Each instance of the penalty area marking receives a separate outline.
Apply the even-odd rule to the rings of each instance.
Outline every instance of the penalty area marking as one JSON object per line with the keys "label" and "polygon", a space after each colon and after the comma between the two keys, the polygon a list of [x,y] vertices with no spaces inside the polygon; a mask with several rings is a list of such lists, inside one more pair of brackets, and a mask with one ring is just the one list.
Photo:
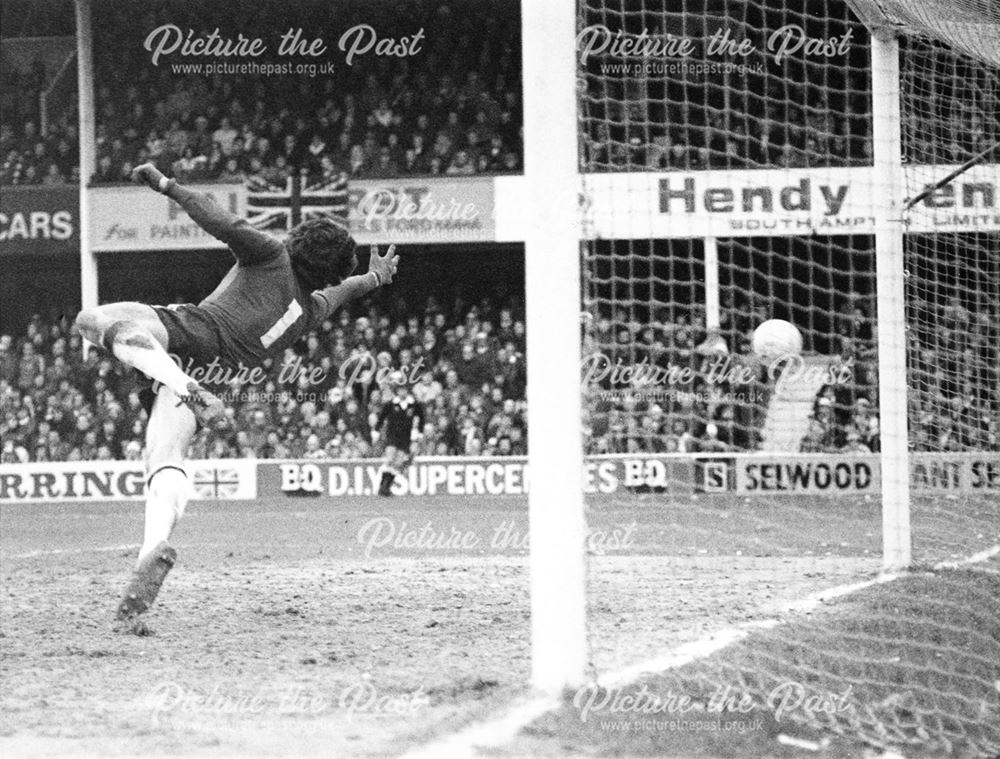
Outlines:
{"label": "penalty area marking", "polygon": [[[890,583],[900,578],[920,574],[905,572],[883,573],[870,580],[842,585],[814,593],[800,600],[784,605],[777,616],[724,629],[687,644],[682,645],[667,654],[636,665],[618,669],[598,678],[595,684],[607,688],[622,687],[644,675],[655,675],[706,657],[747,637],[753,631],[773,628],[783,623],[780,614],[812,611],[824,603],[878,585]],[[481,757],[477,747],[495,747],[511,740],[525,727],[539,717],[562,706],[563,700],[555,696],[539,696],[517,701],[495,718],[470,725],[449,736],[431,742],[402,755],[401,759],[436,759],[443,756],[453,759]],[[953,569],[984,562],[1000,554],[1000,544],[961,560],[934,564],[934,570]]]}

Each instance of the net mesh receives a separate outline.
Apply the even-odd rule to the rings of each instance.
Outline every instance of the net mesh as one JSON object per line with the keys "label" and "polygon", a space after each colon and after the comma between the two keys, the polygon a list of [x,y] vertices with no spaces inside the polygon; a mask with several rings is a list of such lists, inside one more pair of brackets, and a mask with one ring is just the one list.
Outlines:
{"label": "net mesh", "polygon": [[[993,51],[1000,42],[999,28],[982,23],[983,33],[966,37],[966,43],[958,50],[933,37],[932,6],[911,9],[921,10],[923,23],[902,37],[900,58],[903,150],[907,168],[904,195],[911,199],[978,156],[980,161],[912,207],[904,240],[910,442],[914,451],[974,452],[1000,450],[1000,330],[1000,206],[996,197],[1000,186],[1000,68],[960,52],[973,46],[978,54],[988,50],[970,42],[994,34]],[[984,513],[960,503],[934,501],[933,508],[916,509],[913,537],[917,555],[961,555],[963,548],[962,534],[989,533],[996,520],[995,508]],[[942,22],[942,35],[951,40],[951,24]],[[975,6],[968,2],[957,10],[959,16]],[[924,471],[925,478],[948,473]],[[997,21],[996,9],[988,16]]]}
{"label": "net mesh", "polygon": [[910,39],[922,38],[944,42],[956,51],[979,61],[1000,67],[1000,8],[990,0],[854,0],[853,5],[861,17],[875,27],[891,26]]}
{"label": "net mesh", "polygon": [[[810,615],[792,614],[781,625],[753,632],[742,644],[654,683],[705,699],[728,687],[744,690],[775,721],[768,699],[781,683],[800,682],[822,694],[850,693],[850,707],[835,716],[794,710],[780,717],[778,730],[806,738],[930,752],[989,755],[1000,748],[996,616],[982,607],[995,587],[995,560],[956,570],[942,563],[985,557],[1000,541],[997,486],[1000,290],[1000,157],[986,152],[998,139],[996,9],[983,3],[858,3],[707,0],[676,6],[651,0],[590,0],[580,5],[579,144],[584,187],[584,411],[587,451],[634,461],[685,455],[696,462],[693,493],[686,470],[673,470],[664,487],[638,486],[610,501],[593,498],[591,511],[648,506],[648,517],[635,533],[649,558],[638,563],[599,555],[590,561],[591,637],[596,672],[700,636],[720,624],[751,624],[761,613],[783,615],[784,602],[824,587],[871,577],[880,565],[882,516],[878,489],[860,487],[861,461],[877,484],[879,439],[877,271],[874,204],[889,191],[873,165],[871,30],[893,29],[900,41],[904,203],[978,154],[982,160],[906,212],[904,227],[907,365],[912,478],[911,511],[914,561],[930,573],[872,588]],[[749,349],[752,329],[768,318],[787,319],[803,333],[804,354],[784,368],[764,367]],[[845,487],[818,487],[817,470],[843,464]],[[629,366],[660,367],[661,373],[614,371]],[[657,638],[647,634],[655,618],[668,631]],[[720,495],[706,495],[712,469]]]}
{"label": "net mesh", "polygon": [[[651,3],[607,3],[585,5],[581,25],[596,49],[603,40],[648,36],[695,40],[690,53],[655,60],[606,53],[585,59],[580,106],[584,172],[704,171],[706,179],[695,186],[668,177],[659,189],[670,197],[652,210],[636,190],[607,194],[594,187],[595,209],[617,219],[613,233],[587,247],[588,355],[595,352],[614,362],[690,367],[692,380],[620,409],[615,403],[631,388],[615,386],[611,372],[589,400],[593,451],[760,450],[831,449],[845,447],[854,400],[873,401],[872,375],[867,366],[872,350],[874,248],[870,234],[848,235],[857,219],[824,219],[821,211],[780,218],[782,204],[813,203],[802,195],[807,169],[871,165],[870,89],[867,32],[842,5],[806,4],[803,10],[787,10],[771,3],[706,3],[676,14]],[[751,330],[768,318],[788,319],[802,331],[812,379],[781,386],[789,413],[766,414],[770,396],[760,403],[761,387],[736,387],[721,378],[749,362]],[[684,223],[705,212],[705,190],[738,187],[732,204],[751,211],[730,222],[743,236],[718,235],[719,306],[706,314],[704,240],[681,233],[661,240],[647,231],[650,212]],[[801,407],[809,405],[820,389],[814,381],[828,366],[858,362],[858,381],[827,389],[830,405],[823,404],[824,425],[808,439]],[[836,59],[797,53],[777,54],[779,45],[796,46],[797,38],[846,40]],[[785,168],[799,173],[769,179],[756,189],[744,171]],[[745,54],[725,52],[726,41],[751,45]],[[858,447],[878,445],[866,429]],[[719,358],[715,336],[721,336],[728,358]],[[638,435],[615,434],[622,423]]]}

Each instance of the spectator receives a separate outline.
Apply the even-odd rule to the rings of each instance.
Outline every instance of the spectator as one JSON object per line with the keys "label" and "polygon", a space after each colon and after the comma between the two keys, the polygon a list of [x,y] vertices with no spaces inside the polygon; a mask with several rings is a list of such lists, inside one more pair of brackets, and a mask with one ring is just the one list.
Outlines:
{"label": "spectator", "polygon": [[175,177],[189,180],[201,178],[205,173],[205,169],[208,163],[207,157],[203,155],[195,155],[194,149],[190,146],[185,146],[180,157],[173,165],[173,173]]}
{"label": "spectator", "polygon": [[445,173],[451,176],[467,176],[476,173],[476,168],[470,159],[469,154],[466,150],[457,150],[454,155],[451,162],[448,166]]}
{"label": "spectator", "polygon": [[862,441],[860,434],[856,431],[852,430],[847,433],[845,446],[840,450],[845,453],[872,453],[871,448]]}
{"label": "spectator", "polygon": [[229,118],[225,116],[221,118],[218,128],[212,134],[212,139],[214,143],[218,145],[223,155],[229,157],[232,153],[235,142],[239,134],[233,127]]}
{"label": "spectator", "polygon": [[66,184],[66,179],[60,170],[59,166],[55,161],[48,164],[45,175],[42,180],[42,184],[49,186],[56,186]]}

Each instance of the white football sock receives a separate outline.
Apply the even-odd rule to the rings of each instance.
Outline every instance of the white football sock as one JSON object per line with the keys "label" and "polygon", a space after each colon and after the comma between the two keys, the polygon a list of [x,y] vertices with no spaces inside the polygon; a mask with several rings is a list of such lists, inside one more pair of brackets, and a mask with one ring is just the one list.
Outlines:
{"label": "white football sock", "polygon": [[159,543],[168,541],[176,524],[183,515],[186,504],[190,496],[190,486],[186,472],[172,465],[155,470],[149,481],[147,487],[143,544],[139,553],[140,560],[154,550]]}

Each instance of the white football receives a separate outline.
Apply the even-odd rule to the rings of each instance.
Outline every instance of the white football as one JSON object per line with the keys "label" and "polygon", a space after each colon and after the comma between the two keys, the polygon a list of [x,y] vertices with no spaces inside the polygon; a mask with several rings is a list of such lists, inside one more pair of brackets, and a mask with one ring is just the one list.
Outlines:
{"label": "white football", "polygon": [[754,330],[752,338],[752,347],[755,354],[765,358],[775,358],[786,355],[797,355],[801,353],[803,345],[802,333],[790,322],[780,319],[771,319],[762,323]]}

